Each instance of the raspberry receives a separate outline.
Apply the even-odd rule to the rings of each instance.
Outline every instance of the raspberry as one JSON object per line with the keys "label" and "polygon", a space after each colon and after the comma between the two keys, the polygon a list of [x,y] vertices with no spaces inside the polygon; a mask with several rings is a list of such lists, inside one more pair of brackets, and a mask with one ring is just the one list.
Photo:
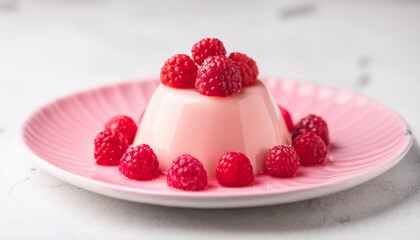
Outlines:
{"label": "raspberry", "polygon": [[279,145],[281,146],[276,146],[270,149],[266,163],[267,171],[269,175],[280,177],[290,177],[294,176],[300,164],[299,161],[299,157],[294,148],[291,146]]}
{"label": "raspberry", "polygon": [[171,87],[178,88],[194,88],[194,84],[197,76],[197,66],[192,59],[188,56],[184,54],[177,54],[166,60],[164,64],[161,69],[160,79],[163,84]]}
{"label": "raspberry", "polygon": [[287,109],[283,108],[282,106],[278,105],[278,106],[280,110],[287,127],[290,133],[291,132],[292,132],[294,127],[291,115],[290,114]]}
{"label": "raspberry", "polygon": [[243,87],[248,86],[255,84],[259,72],[256,63],[253,59],[242,53],[236,52],[234,52],[229,55],[229,59],[231,59],[235,65],[236,65],[240,72],[242,80],[242,85]]}
{"label": "raspberry", "polygon": [[192,49],[192,56],[194,60],[198,65],[202,64],[204,60],[210,56],[225,56],[226,52],[225,48],[223,44],[219,39],[215,38],[205,38],[195,44]]}
{"label": "raspberry", "polygon": [[327,153],[327,148],[323,140],[319,136],[312,132],[304,132],[295,138],[293,142],[293,146],[298,155],[300,159],[300,165],[311,165],[321,163],[325,160]]}
{"label": "raspberry", "polygon": [[236,67],[231,60],[224,56],[212,56],[207,58],[199,68],[198,73],[198,77],[195,83],[195,86],[200,93],[204,95],[211,96],[221,96],[223,97],[234,94],[240,91],[241,85],[241,79],[239,71]]}
{"label": "raspberry", "polygon": [[132,144],[137,131],[137,126],[133,119],[127,116],[123,115],[117,115],[112,118],[107,122],[105,124],[105,129],[110,130],[119,130],[119,131],[127,141],[128,145]]}
{"label": "raspberry", "polygon": [[143,144],[138,146],[130,147],[120,160],[119,171],[126,177],[130,179],[143,180],[147,180],[155,178],[159,176],[160,172],[158,168],[159,164],[157,157],[150,146],[146,144]]}
{"label": "raspberry", "polygon": [[216,177],[218,182],[222,185],[233,187],[239,187],[248,185],[254,181],[253,168],[251,164],[249,159],[243,154],[238,152],[227,152],[221,156],[216,169]]}
{"label": "raspberry", "polygon": [[121,133],[117,130],[114,131],[110,130],[104,130],[98,134],[94,141],[94,157],[96,160],[97,164],[102,165],[118,165],[120,160],[120,159],[128,147],[126,141]]}
{"label": "raspberry", "polygon": [[175,188],[190,191],[196,191],[201,190],[206,187],[207,183],[207,174],[202,163],[194,157],[188,154],[184,154],[175,158],[172,163],[167,172],[167,184],[172,187]]}
{"label": "raspberry", "polygon": [[312,114],[311,114],[301,119],[295,126],[293,132],[293,138],[297,137],[300,134],[307,131],[313,132],[319,136],[324,142],[327,147],[329,144],[329,133],[327,123],[320,117],[316,115]]}

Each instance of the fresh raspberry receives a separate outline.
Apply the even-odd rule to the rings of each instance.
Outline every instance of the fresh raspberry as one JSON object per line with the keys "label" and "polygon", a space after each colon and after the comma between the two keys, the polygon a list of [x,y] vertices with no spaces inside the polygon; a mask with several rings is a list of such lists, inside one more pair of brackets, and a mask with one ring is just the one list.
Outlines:
{"label": "fresh raspberry", "polygon": [[182,54],[177,54],[166,60],[164,64],[161,69],[160,79],[163,84],[171,87],[178,88],[194,88],[194,84],[197,76],[197,66],[194,62],[188,55]]}
{"label": "fresh raspberry", "polygon": [[175,158],[172,163],[167,172],[167,184],[172,187],[175,188],[190,191],[196,191],[201,190],[205,188],[207,184],[207,173],[204,168],[203,164],[196,158],[188,154],[184,154]]}
{"label": "fresh raspberry", "polygon": [[212,56],[207,58],[199,68],[198,73],[198,77],[195,83],[195,86],[200,93],[207,96],[219,96],[223,97],[234,94],[240,91],[241,85],[241,79],[240,74],[238,69],[231,60],[224,56]]}
{"label": "fresh raspberry", "polygon": [[158,177],[160,173],[159,168],[159,163],[157,157],[150,146],[146,144],[143,144],[138,146],[130,147],[123,156],[120,161],[119,167],[119,171],[126,177],[130,179],[143,180],[147,180],[152,179]]}
{"label": "fresh raspberry", "polygon": [[227,152],[221,156],[216,169],[216,178],[219,183],[226,186],[233,187],[239,187],[246,186],[250,184],[254,181],[253,168],[251,164],[249,159],[243,154],[238,152]]}
{"label": "fresh raspberry", "polygon": [[295,138],[293,142],[293,146],[298,155],[300,159],[300,165],[312,165],[324,162],[327,154],[327,148],[323,140],[319,136],[312,132],[304,132]]}
{"label": "fresh raspberry", "polygon": [[324,141],[326,146],[329,146],[329,132],[327,124],[324,119],[316,115],[312,114],[311,114],[301,119],[295,126],[293,132],[293,138],[297,137],[300,134],[307,131],[313,132],[319,136]]}
{"label": "fresh raspberry", "polygon": [[279,105],[278,106],[280,110],[287,127],[290,133],[291,132],[292,132],[294,127],[293,123],[292,118],[288,110]]}
{"label": "fresh raspberry", "polygon": [[98,134],[94,141],[94,156],[98,165],[118,165],[120,160],[120,159],[128,147],[126,141],[121,133],[117,130],[114,131],[110,130],[104,130]]}
{"label": "fresh raspberry", "polygon": [[299,157],[295,150],[292,146],[279,145],[274,147],[269,151],[268,156],[266,163],[267,171],[269,175],[280,177],[290,177],[294,176],[300,164],[299,161]]}
{"label": "fresh raspberry", "polygon": [[225,56],[226,52],[225,48],[223,44],[219,39],[215,38],[205,38],[195,44],[192,49],[192,56],[194,60],[198,65],[202,64],[204,60],[210,56]]}
{"label": "fresh raspberry", "polygon": [[229,55],[229,59],[231,59],[235,65],[236,65],[240,72],[242,80],[242,85],[243,87],[248,86],[255,84],[259,72],[256,63],[253,59],[242,53],[237,52],[233,52]]}
{"label": "fresh raspberry", "polygon": [[137,126],[133,119],[127,116],[123,115],[117,115],[112,118],[107,122],[105,124],[105,129],[112,130],[119,130],[119,131],[127,141],[127,142],[130,146],[132,144],[137,131]]}

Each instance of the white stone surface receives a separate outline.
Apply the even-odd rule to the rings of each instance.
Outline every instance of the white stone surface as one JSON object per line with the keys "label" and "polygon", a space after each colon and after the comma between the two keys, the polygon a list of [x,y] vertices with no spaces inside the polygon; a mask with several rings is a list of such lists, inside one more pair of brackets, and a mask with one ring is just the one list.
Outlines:
{"label": "white stone surface", "polygon": [[312,200],[269,207],[227,210],[198,210],[171,208],[140,204],[109,198],[83,190],[58,180],[35,168],[19,144],[19,128],[27,115],[41,105],[58,97],[80,90],[129,79],[138,79],[157,75],[164,60],[175,53],[188,53],[192,44],[204,37],[215,36],[223,40],[229,51],[244,51],[257,60],[262,74],[308,81],[349,89],[366,94],[401,114],[410,124],[415,135],[420,133],[420,1],[411,0],[387,1],[164,1],[149,2],[108,0],[70,1],[51,1],[0,0],[0,239],[154,239],[158,238],[179,239],[255,239],[259,237],[266,239],[420,239],[420,152],[417,145],[412,148],[402,162],[383,175],[365,184],[343,192]]}

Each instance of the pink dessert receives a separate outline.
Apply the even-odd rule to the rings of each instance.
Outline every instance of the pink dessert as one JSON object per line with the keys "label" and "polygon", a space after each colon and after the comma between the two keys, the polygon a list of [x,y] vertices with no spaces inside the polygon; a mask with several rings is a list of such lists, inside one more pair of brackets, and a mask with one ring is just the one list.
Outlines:
{"label": "pink dessert", "polygon": [[269,91],[261,81],[257,80],[256,84],[241,89],[241,93],[225,97],[210,97],[200,94],[194,89],[182,89],[170,87],[160,84],[154,93],[146,109],[138,130],[133,144],[134,146],[146,143],[153,149],[159,160],[159,167],[164,173],[176,157],[185,154],[191,154],[202,162],[210,178],[215,178],[216,169],[218,161],[224,153],[233,151],[244,153],[250,160],[255,174],[265,170],[265,161],[270,148],[277,145],[291,145],[291,139],[288,129],[282,116]]}
{"label": "pink dessert", "polygon": [[[217,39],[204,38],[192,47],[192,58],[185,54],[177,54],[167,59],[161,69],[160,77],[161,83],[155,91],[145,111],[141,115],[138,127],[130,117],[122,115],[115,116],[104,125],[110,132],[105,135],[99,134],[95,141],[95,158],[99,164],[119,165],[119,170],[122,175],[135,180],[148,180],[159,177],[161,171],[166,173],[168,186],[179,190],[192,191],[199,191],[206,188],[208,178],[215,179],[222,185],[228,187],[244,187],[253,184],[255,174],[267,171],[273,177],[294,177],[301,161],[304,165],[320,164],[325,161],[329,139],[327,124],[321,117],[311,114],[301,120],[294,126],[289,112],[276,104],[267,88],[258,78],[259,71],[255,61],[244,53],[233,52],[227,57],[223,43]],[[115,150],[126,149],[126,145],[133,143],[127,152],[118,151],[118,156]],[[295,139],[292,146],[291,131]]]}

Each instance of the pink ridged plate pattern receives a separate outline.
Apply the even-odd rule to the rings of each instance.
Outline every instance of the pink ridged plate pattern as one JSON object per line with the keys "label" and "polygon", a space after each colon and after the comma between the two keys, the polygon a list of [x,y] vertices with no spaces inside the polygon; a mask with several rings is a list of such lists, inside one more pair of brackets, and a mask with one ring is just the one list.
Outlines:
{"label": "pink ridged plate pattern", "polygon": [[257,206],[283,203],[313,198],[350,188],[376,177],[399,162],[412,144],[412,135],[406,122],[396,113],[364,96],[348,91],[310,84],[269,78],[262,79],[271,91],[276,102],[289,109],[295,121],[310,113],[320,114],[329,124],[331,143],[329,158],[325,164],[313,167],[301,167],[294,178],[280,179],[261,174],[256,176],[254,185],[242,188],[228,188],[220,186],[216,181],[210,181],[207,190],[198,192],[187,192],[170,189],[166,184],[166,178],[163,174],[157,179],[150,181],[134,181],[121,177],[116,167],[97,166],[93,158],[93,139],[102,128],[105,121],[117,114],[126,114],[137,120],[145,108],[154,90],[158,84],[157,80],[121,83],[75,94],[55,101],[36,111],[25,123],[22,130],[23,141],[33,157],[35,163],[47,172],[67,182],[98,193],[117,198],[160,205],[199,208],[224,208]]}

